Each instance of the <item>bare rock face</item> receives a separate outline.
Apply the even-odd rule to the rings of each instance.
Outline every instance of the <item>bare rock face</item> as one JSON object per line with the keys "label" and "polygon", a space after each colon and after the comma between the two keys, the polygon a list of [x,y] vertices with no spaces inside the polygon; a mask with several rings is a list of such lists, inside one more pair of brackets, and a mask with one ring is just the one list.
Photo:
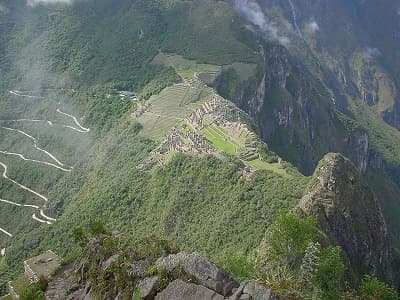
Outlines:
{"label": "bare rock face", "polygon": [[160,268],[165,268],[170,273],[174,273],[178,276],[180,271],[183,271],[194,278],[199,283],[225,296],[230,294],[233,288],[237,287],[239,285],[232,278],[228,272],[206,259],[198,253],[189,254],[182,253],[174,254],[161,258],[156,261],[156,266]]}
{"label": "bare rock face", "polygon": [[230,300],[243,300],[247,299],[268,300],[275,300],[277,299],[272,292],[272,291],[264,286],[252,281],[245,281],[241,283],[239,287],[236,291],[229,299]]}
{"label": "bare rock face", "polygon": [[379,206],[372,192],[360,177],[356,168],[348,159],[339,154],[326,154],[319,164],[310,183],[306,194],[300,202],[299,207],[301,211],[307,215],[315,215],[324,231],[329,234],[337,245],[341,246],[348,258],[352,269],[359,274],[367,273],[390,282],[394,281],[393,274],[391,249],[389,245],[386,225]]}
{"label": "bare rock face", "polygon": [[183,281],[178,279],[169,284],[167,288],[160,293],[154,298],[157,300],[171,300],[186,299],[207,300],[224,300],[224,297],[209,289],[203,286],[187,283]]}

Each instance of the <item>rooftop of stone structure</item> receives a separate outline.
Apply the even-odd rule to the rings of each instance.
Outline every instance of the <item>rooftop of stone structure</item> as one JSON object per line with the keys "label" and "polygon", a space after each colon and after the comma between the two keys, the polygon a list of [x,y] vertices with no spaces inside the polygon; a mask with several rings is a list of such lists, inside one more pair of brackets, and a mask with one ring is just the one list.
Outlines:
{"label": "rooftop of stone structure", "polygon": [[30,259],[26,261],[26,263],[32,270],[32,271],[38,275],[43,275],[47,277],[53,273],[60,265],[60,258],[53,252],[49,250],[50,251],[48,251]]}

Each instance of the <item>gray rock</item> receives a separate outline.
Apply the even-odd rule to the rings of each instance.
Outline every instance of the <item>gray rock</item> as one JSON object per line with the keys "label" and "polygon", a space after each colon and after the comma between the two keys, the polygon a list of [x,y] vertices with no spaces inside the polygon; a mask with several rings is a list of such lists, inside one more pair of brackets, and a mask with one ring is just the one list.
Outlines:
{"label": "gray rock", "polygon": [[150,277],[140,280],[138,283],[136,287],[140,292],[141,299],[148,300],[154,299],[154,297],[156,293],[159,286],[158,282],[159,276],[152,276],[154,277]]}
{"label": "gray rock", "polygon": [[117,261],[120,256],[120,254],[118,253],[113,255],[104,262],[102,264],[101,268],[102,270],[106,270],[110,267],[113,262]]}
{"label": "gray rock", "polygon": [[237,291],[233,291],[232,290],[233,294],[230,298],[229,296],[229,300],[236,300],[240,299],[241,295],[243,294],[243,290],[246,285],[249,282],[245,281],[240,284],[240,286],[235,290]]}
{"label": "gray rock", "polygon": [[271,289],[269,289],[264,286],[257,283],[255,283],[254,286],[254,294],[252,295],[254,300],[274,300],[275,298],[275,297],[272,293]]}
{"label": "gray rock", "polygon": [[190,300],[188,299],[197,300],[224,300],[224,297],[205,287],[189,283],[183,281],[178,279],[169,284],[167,288],[160,293],[155,297],[155,300]]}
{"label": "gray rock", "polygon": [[230,295],[233,288],[238,287],[238,283],[232,279],[228,272],[201,256],[199,253],[188,254],[182,253],[159,258],[156,262],[157,267],[166,269],[168,273],[172,274],[176,278],[180,278],[182,269],[186,273],[191,276],[199,283],[225,296]]}
{"label": "gray rock", "polygon": [[129,264],[127,270],[128,275],[134,277],[138,278],[143,277],[146,273],[149,267],[150,267],[150,263],[146,260],[142,260],[140,261],[136,261],[132,263]]}
{"label": "gray rock", "polygon": [[271,290],[267,288],[264,286],[252,281],[245,281],[240,284],[240,286],[236,292],[228,299],[231,300],[245,300],[249,299],[260,300],[274,300],[276,299]]}
{"label": "gray rock", "polygon": [[244,286],[243,291],[244,294],[249,294],[253,295],[254,293],[255,287],[254,289],[255,283],[252,281],[246,281],[248,282],[244,282]]}

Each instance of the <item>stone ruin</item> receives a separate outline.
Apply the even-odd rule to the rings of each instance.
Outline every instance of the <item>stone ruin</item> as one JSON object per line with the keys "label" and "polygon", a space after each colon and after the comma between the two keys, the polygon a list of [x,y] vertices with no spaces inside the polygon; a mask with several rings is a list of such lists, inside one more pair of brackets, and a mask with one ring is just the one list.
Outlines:
{"label": "stone ruin", "polygon": [[143,161],[138,165],[138,169],[143,170],[149,169],[158,164],[162,165],[165,161],[165,157],[168,153],[172,153],[177,152],[184,153],[195,156],[200,156],[213,153],[215,150],[207,139],[193,131],[186,131],[183,127],[175,127],[167,136],[160,146],[151,152],[149,156]]}

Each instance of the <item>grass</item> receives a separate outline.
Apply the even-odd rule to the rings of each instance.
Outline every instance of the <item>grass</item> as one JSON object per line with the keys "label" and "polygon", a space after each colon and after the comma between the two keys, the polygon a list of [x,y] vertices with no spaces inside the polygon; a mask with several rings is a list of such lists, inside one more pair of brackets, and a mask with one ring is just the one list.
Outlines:
{"label": "grass", "polygon": [[161,52],[154,58],[153,63],[156,64],[160,64],[165,66],[172,67],[182,78],[186,80],[190,80],[193,76],[196,73],[200,74],[200,78],[206,82],[210,83],[214,81],[219,73],[223,70],[228,68],[232,68],[236,71],[239,76],[241,81],[246,81],[255,74],[256,69],[257,65],[255,64],[239,62],[235,62],[229,65],[220,66],[208,64],[199,64],[192,60],[186,59],[179,55],[173,54],[166,54]]}
{"label": "grass", "polygon": [[184,79],[188,80],[193,77],[194,73],[203,73],[212,74],[216,75],[220,70],[220,66],[213,65],[207,64],[198,64],[194,61],[183,58],[181,55],[169,54],[165,54],[161,52],[153,59],[153,64],[158,64],[174,68],[177,73]]}
{"label": "grass", "polygon": [[367,130],[370,136],[371,145],[378,151],[383,154],[384,159],[388,161],[391,164],[396,165],[400,165],[400,135],[398,130],[389,125],[384,122],[379,114],[372,108],[365,105],[359,101],[355,102],[348,101],[351,105],[357,121]]}
{"label": "grass", "polygon": [[137,121],[141,123],[143,127],[140,135],[157,140],[161,140],[173,127],[181,122],[193,112],[206,102],[211,99],[212,94],[210,88],[202,86],[197,89],[181,85],[175,85],[165,89],[159,94],[152,96],[149,100],[150,105],[144,114],[137,118]]}
{"label": "grass", "polygon": [[13,286],[15,291],[17,294],[23,289],[30,284],[30,280],[23,274],[22,274],[15,280],[12,283]]}
{"label": "grass", "polygon": [[293,177],[289,174],[282,168],[280,166],[278,163],[270,163],[263,161],[259,159],[254,159],[256,160],[248,161],[244,161],[245,164],[255,169],[272,171],[273,172],[280,175],[285,178],[289,178]]}
{"label": "grass", "polygon": [[[237,156],[244,148],[246,144],[239,144],[236,139],[234,140],[230,134],[233,130],[228,131],[218,126],[212,125],[202,130],[201,133],[212,143],[214,147],[229,154]],[[282,169],[278,163],[269,163],[258,159],[258,153],[247,150],[246,154],[241,158],[245,165],[257,170],[267,170],[272,171],[286,178],[292,177],[283,169]],[[243,140],[249,144],[249,138],[246,136]]]}
{"label": "grass", "polygon": [[223,129],[217,126],[208,126],[208,127],[202,130],[201,133],[212,143],[214,147],[229,154],[236,155],[240,147],[241,146],[229,140],[229,137],[224,133]]}

